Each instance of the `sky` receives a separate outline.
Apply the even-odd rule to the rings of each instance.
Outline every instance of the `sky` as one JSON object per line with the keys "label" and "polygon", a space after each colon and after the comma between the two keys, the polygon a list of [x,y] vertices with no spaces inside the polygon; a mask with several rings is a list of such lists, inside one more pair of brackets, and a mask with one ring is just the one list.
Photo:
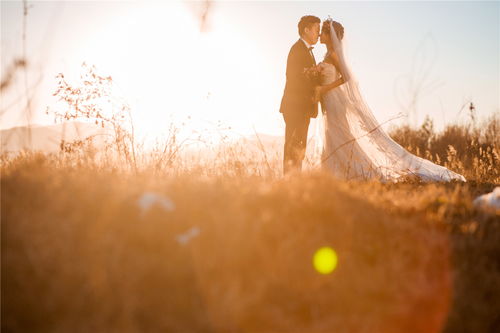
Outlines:
{"label": "sky", "polygon": [[[61,107],[52,95],[56,86],[56,75],[61,72],[71,81],[77,82],[83,62],[96,66],[99,73],[112,76],[120,97],[130,103],[137,135],[151,137],[160,136],[166,132],[171,122],[184,123],[187,131],[215,130],[225,127],[233,135],[250,135],[255,132],[279,136],[284,134],[284,121],[278,111],[285,83],[286,59],[290,48],[298,38],[297,23],[302,15],[315,15],[323,19],[330,17],[344,25],[346,55],[363,94],[374,115],[381,123],[402,114],[386,126],[407,123],[418,127],[427,115],[433,119],[437,128],[456,121],[468,121],[466,104],[472,100],[481,119],[500,109],[500,3],[496,1],[343,1],[225,1],[212,3],[208,13],[206,31],[200,31],[199,13],[203,7],[203,2],[171,1],[28,1],[29,7],[26,19],[26,51],[29,64],[26,74],[29,89],[33,95],[31,124],[52,124],[54,117],[45,115],[45,109]],[[1,1],[1,58],[2,80],[13,59],[22,56],[23,1]],[[26,125],[25,73],[20,70],[1,97],[1,129]],[[318,62],[324,57],[325,46],[317,43],[313,52]]]}

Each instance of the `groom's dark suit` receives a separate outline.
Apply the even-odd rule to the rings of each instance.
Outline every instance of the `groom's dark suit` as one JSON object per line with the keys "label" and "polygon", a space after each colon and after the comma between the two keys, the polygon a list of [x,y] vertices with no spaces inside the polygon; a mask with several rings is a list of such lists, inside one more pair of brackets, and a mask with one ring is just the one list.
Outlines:
{"label": "groom's dark suit", "polygon": [[306,45],[303,40],[299,39],[291,48],[287,58],[286,77],[286,84],[280,107],[280,111],[283,115],[286,125],[283,168],[285,174],[294,169],[301,170],[307,142],[307,135],[310,119],[316,117],[318,113],[318,105],[313,101],[314,93],[314,88],[318,83],[311,80],[304,74],[304,70],[317,64],[316,63],[313,55]]}

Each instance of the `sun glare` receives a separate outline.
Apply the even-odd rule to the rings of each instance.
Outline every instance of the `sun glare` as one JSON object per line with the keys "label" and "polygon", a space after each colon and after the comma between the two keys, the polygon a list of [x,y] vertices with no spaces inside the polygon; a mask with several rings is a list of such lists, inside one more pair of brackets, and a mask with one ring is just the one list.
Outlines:
{"label": "sun glare", "polygon": [[251,128],[249,117],[253,110],[259,109],[259,100],[250,98],[252,88],[262,84],[259,74],[259,60],[261,56],[251,42],[232,27],[226,27],[223,19],[214,19],[209,31],[201,33],[197,19],[184,4],[176,2],[163,2],[161,3],[143,3],[140,8],[134,7],[109,24],[99,35],[92,38],[92,47],[85,53],[86,61],[96,64],[100,70],[113,77],[123,93],[122,97],[131,104],[136,132],[139,138],[147,137],[152,138],[160,137],[166,133],[170,123],[185,124],[184,133],[215,131],[218,123],[237,131]]}
{"label": "sun glare", "polygon": [[314,253],[313,260],[313,265],[317,272],[321,274],[329,274],[334,271],[336,267],[338,262],[338,258],[336,252],[330,247],[322,247]]}

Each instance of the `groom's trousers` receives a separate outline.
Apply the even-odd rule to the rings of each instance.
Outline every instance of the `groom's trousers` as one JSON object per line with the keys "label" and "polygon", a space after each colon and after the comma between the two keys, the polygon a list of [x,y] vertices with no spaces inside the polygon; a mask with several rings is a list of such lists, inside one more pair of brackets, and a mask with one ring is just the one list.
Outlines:
{"label": "groom's trousers", "polygon": [[282,113],[286,124],[285,133],[284,155],[283,166],[283,171],[285,175],[292,171],[301,171],[302,167],[302,162],[305,156],[308,129],[310,121],[310,117],[308,115],[300,114],[294,114]]}

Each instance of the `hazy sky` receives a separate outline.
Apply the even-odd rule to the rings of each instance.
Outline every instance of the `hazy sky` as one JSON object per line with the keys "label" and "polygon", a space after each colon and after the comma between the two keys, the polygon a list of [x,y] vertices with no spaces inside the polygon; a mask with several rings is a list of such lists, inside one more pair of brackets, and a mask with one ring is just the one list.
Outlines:
{"label": "hazy sky", "polygon": [[[407,112],[413,96],[418,93],[417,104],[408,119],[400,119],[393,124],[405,121],[420,124],[426,115],[430,115],[439,127],[446,123],[466,118],[466,110],[459,112],[464,103],[472,99],[480,116],[484,117],[499,109],[500,73],[500,4],[496,1],[455,1],[437,2],[379,1],[361,2],[227,1],[214,3],[208,15],[208,32],[200,33],[197,13],[201,7],[200,3],[180,1],[159,2],[139,1],[67,1],[41,2],[29,1],[30,6],[27,18],[27,53],[30,64],[28,79],[30,87],[41,77],[35,91],[33,123],[52,123],[52,118],[44,115],[46,107],[54,105],[55,75],[61,71],[69,78],[77,79],[82,61],[95,65],[103,75],[111,75],[120,88],[120,95],[130,103],[139,133],[153,135],[166,131],[170,119],[184,120],[190,115],[189,125],[194,129],[216,126],[218,121],[233,128],[233,133],[248,134],[254,131],[283,136],[284,122],[278,111],[285,82],[286,58],[290,47],[298,38],[297,23],[301,16],[311,14],[324,19],[330,16],[344,25],[348,59],[364,94],[377,119],[382,122],[402,112]],[[2,76],[15,57],[21,56],[22,14],[22,1],[1,1],[1,57]],[[25,124],[24,76],[20,71],[11,86],[2,93],[2,129]],[[326,48],[318,43],[314,50],[317,61],[322,59]]]}

